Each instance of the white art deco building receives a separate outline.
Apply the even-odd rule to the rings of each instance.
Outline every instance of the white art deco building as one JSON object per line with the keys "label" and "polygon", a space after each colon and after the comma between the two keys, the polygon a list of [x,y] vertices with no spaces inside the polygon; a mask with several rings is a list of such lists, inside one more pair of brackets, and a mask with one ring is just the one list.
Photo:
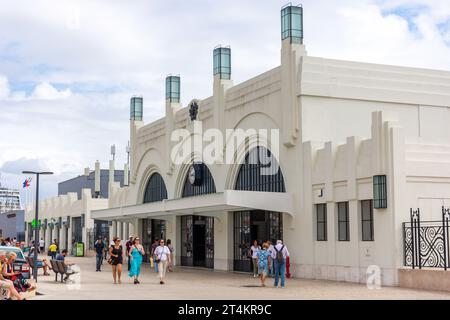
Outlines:
{"label": "white art deco building", "polygon": [[[147,248],[155,238],[165,237],[175,243],[177,264],[234,271],[250,271],[250,262],[246,252],[252,240],[283,239],[290,252],[290,272],[294,277],[357,282],[366,282],[368,266],[380,267],[382,285],[399,285],[399,271],[404,264],[402,223],[410,220],[410,208],[421,208],[422,220],[440,220],[441,206],[450,204],[450,72],[334,60],[308,56],[303,41],[302,7],[288,6],[282,9],[280,66],[237,85],[233,84],[231,68],[231,48],[223,47],[214,48],[213,95],[203,100],[194,100],[187,106],[180,105],[180,77],[170,75],[166,80],[165,118],[146,124],[143,120],[143,100],[140,96],[131,98],[130,132],[131,148],[130,185],[122,188],[116,183],[111,184],[107,209],[92,211],[91,216],[96,219],[113,221],[110,233],[126,238],[125,226],[140,236]],[[279,129],[279,141],[272,141],[273,136],[249,136],[240,143],[224,140],[224,154],[231,143],[237,145],[234,150],[236,164],[204,163],[197,152],[186,154],[182,164],[174,163],[171,153],[181,144],[170,140],[174,129],[186,129],[193,134],[199,124],[204,132],[209,128],[228,129]],[[280,169],[270,175],[261,174],[273,152]],[[276,152],[271,147],[278,145]]]}

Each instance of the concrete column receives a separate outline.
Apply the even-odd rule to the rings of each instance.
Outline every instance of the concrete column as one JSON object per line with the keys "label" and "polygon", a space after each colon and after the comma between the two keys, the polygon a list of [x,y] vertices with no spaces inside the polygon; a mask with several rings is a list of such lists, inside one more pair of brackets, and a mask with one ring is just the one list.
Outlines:
{"label": "concrete column", "polygon": [[165,219],[166,221],[166,240],[170,239],[172,243],[172,244],[175,248],[174,255],[174,264],[176,264],[179,259],[177,257],[179,256],[178,247],[177,245],[180,240],[179,236],[178,228],[179,230],[177,223],[178,221],[176,216],[170,216]]}
{"label": "concrete column", "polygon": [[233,246],[232,227],[232,220],[231,213],[225,212],[217,216],[214,220],[214,269],[227,271],[233,269],[233,257],[232,250]]}
{"label": "concrete column", "polygon": [[135,222],[133,222],[135,221],[131,222],[127,225],[129,225],[129,234],[134,236],[138,236],[135,231]]}
{"label": "concrete column", "polygon": [[45,250],[47,250],[51,243],[51,232],[50,228],[46,227],[48,228],[45,231],[44,242],[45,240]]}
{"label": "concrete column", "polygon": [[129,184],[129,167],[127,163],[125,163],[124,166],[124,186],[128,186]]}
{"label": "concrete column", "polygon": [[69,252],[70,255],[72,251],[72,226],[73,222],[71,217],[69,218],[70,220],[69,225],[70,227],[68,229],[68,247],[67,249]]}
{"label": "concrete column", "polygon": [[63,226],[59,229],[60,234],[59,238],[60,240],[60,247],[61,251],[63,249],[68,249],[66,248],[65,247],[65,232],[66,228]]}
{"label": "concrete column", "polygon": [[95,186],[95,191],[96,195],[99,194],[100,194],[100,187],[101,189],[100,180],[100,164],[98,160],[95,163],[95,172],[94,176],[95,182],[94,180]]}
{"label": "concrete column", "polygon": [[345,275],[345,281],[359,282],[359,269],[360,265],[359,256],[360,231],[361,227],[360,222],[359,203],[360,202],[356,199],[349,201],[349,218],[350,240],[350,247],[348,251],[350,253],[348,257],[346,262],[348,266],[352,266],[350,274]]}
{"label": "concrete column", "polygon": [[129,230],[129,226],[130,224],[129,222],[125,222],[124,225],[124,233],[125,235],[123,236],[127,238],[125,239],[129,239],[129,237],[131,234]]}
{"label": "concrete column", "polygon": [[327,255],[328,271],[327,280],[336,280],[336,253],[337,233],[336,229],[337,221],[337,210],[335,202],[327,202],[327,235],[328,233],[327,240],[328,238],[327,245]]}
{"label": "concrete column", "polygon": [[110,241],[112,241],[112,239],[116,236],[117,232],[117,223],[116,221],[112,221],[112,223],[110,235]]}

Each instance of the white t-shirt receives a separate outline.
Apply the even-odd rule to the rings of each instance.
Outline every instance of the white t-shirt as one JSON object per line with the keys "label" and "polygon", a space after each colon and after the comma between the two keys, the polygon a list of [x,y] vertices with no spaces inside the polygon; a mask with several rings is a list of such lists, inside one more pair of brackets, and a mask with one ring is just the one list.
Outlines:
{"label": "white t-shirt", "polygon": [[165,261],[168,260],[168,255],[170,255],[170,250],[167,246],[161,247],[163,246],[159,246],[155,249],[154,254],[154,255],[158,255],[157,256],[161,261]]}
{"label": "white t-shirt", "polygon": [[260,248],[259,246],[253,246],[255,245],[251,246],[252,256],[253,259],[256,259],[257,257],[258,252]]}
{"label": "white t-shirt", "polygon": [[40,240],[39,242],[39,246],[42,247],[44,247],[44,240]]}

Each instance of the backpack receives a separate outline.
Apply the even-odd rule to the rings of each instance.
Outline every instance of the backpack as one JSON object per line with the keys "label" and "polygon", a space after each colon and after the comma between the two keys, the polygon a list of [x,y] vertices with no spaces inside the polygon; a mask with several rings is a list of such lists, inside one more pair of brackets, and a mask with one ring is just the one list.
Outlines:
{"label": "backpack", "polygon": [[279,251],[278,251],[276,247],[274,247],[274,248],[276,252],[276,261],[280,263],[282,263],[284,260],[283,254],[282,252],[284,248],[284,244]]}

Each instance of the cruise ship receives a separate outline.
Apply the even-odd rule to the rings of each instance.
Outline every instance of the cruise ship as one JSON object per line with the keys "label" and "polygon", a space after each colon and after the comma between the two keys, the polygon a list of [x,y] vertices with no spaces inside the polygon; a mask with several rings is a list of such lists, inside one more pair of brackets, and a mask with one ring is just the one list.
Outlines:
{"label": "cruise ship", "polygon": [[11,189],[4,187],[3,188],[0,183],[0,213],[8,212],[21,209],[20,199],[20,195],[18,190],[16,189]]}

